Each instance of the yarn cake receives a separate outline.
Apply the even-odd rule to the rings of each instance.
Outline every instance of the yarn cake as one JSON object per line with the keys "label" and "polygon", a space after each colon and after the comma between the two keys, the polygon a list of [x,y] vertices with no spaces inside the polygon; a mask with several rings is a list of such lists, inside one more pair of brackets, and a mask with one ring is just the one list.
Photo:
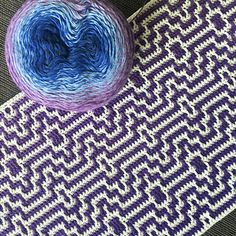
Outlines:
{"label": "yarn cake", "polygon": [[37,102],[47,106],[64,110],[82,112],[100,107],[105,104],[117,95],[126,82],[130,71],[132,67],[134,48],[133,37],[130,25],[124,15],[114,6],[106,0],[52,0],[48,1],[42,0],[27,0],[13,17],[8,28],[5,45],[5,55],[10,74],[16,84],[28,97]]}

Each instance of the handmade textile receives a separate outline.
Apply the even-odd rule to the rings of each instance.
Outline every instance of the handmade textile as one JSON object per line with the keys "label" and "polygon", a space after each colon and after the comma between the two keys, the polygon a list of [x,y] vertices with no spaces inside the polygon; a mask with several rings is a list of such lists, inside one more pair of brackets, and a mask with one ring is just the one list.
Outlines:
{"label": "handmade textile", "polygon": [[0,235],[12,235],[16,233],[23,235],[171,235],[199,235],[236,207],[236,96],[235,25],[236,5],[235,1],[164,1],[152,0],[144,9],[142,13],[132,24],[136,42],[136,53],[133,71],[125,87],[117,98],[104,107],[94,111],[80,114],[50,109],[32,102],[21,93],[0,108]]}

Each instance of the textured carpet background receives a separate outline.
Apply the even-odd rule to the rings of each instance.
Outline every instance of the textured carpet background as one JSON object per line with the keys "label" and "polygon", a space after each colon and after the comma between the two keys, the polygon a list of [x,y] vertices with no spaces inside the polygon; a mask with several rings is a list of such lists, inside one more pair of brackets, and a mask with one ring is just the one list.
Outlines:
{"label": "textured carpet background", "polygon": [[5,61],[4,52],[4,44],[7,27],[9,23],[10,19],[21,5],[23,1],[21,0],[14,0],[10,1],[6,0],[0,0],[0,104],[4,103],[6,101],[10,98],[17,94],[19,92],[18,90],[12,81],[9,75]]}
{"label": "textured carpet background", "polygon": [[[1,104],[8,100],[19,92],[10,78],[7,69],[4,57],[4,43],[7,26],[11,17],[15,12],[21,5],[23,1],[21,0],[0,0],[0,59],[0,104]],[[224,219],[218,223],[214,226],[209,231],[204,234],[204,236],[236,236],[236,211],[234,211]],[[124,0],[117,1],[113,0],[111,1],[118,6],[124,13],[128,17],[143,5],[144,0],[134,0],[130,1]]]}

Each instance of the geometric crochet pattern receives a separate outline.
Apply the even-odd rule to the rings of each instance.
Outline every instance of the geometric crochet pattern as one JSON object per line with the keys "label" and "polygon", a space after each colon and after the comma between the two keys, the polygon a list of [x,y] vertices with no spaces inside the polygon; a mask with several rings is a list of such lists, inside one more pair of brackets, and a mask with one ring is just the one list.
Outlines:
{"label": "geometric crochet pattern", "polygon": [[136,49],[134,66],[126,85],[115,99],[104,107],[85,113],[66,112],[47,108],[28,99],[22,92],[0,107],[0,235],[105,235],[195,236],[204,232],[236,207],[236,33],[236,2],[227,0],[181,1],[167,1],[151,0],[145,7],[140,15],[131,23],[135,38]]}

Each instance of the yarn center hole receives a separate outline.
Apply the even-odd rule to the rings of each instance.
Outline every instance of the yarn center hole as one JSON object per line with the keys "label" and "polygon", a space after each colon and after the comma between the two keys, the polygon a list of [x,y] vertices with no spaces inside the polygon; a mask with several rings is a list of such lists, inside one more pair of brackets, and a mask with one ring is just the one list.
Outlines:
{"label": "yarn center hole", "polygon": [[84,29],[84,31],[80,32],[80,39],[75,42],[69,46],[65,43],[66,37],[60,35],[60,29],[58,29],[58,26],[50,23],[40,26],[37,30],[36,35],[33,35],[33,39],[36,41],[34,50],[36,50],[38,57],[34,59],[35,63],[34,70],[37,74],[41,74],[44,78],[43,80],[47,78],[53,74],[65,74],[67,68],[74,69],[77,75],[97,71],[101,71],[106,66],[109,61],[107,39],[101,35],[97,31],[90,27]]}
{"label": "yarn center hole", "polygon": [[40,38],[38,42],[39,44],[39,61],[42,62],[42,72],[46,72],[50,70],[54,70],[54,73],[57,66],[59,70],[58,65],[67,61],[69,56],[70,50],[69,48],[62,39],[58,30],[59,29],[53,28],[49,28],[51,29],[44,29],[41,33],[41,40]]}

